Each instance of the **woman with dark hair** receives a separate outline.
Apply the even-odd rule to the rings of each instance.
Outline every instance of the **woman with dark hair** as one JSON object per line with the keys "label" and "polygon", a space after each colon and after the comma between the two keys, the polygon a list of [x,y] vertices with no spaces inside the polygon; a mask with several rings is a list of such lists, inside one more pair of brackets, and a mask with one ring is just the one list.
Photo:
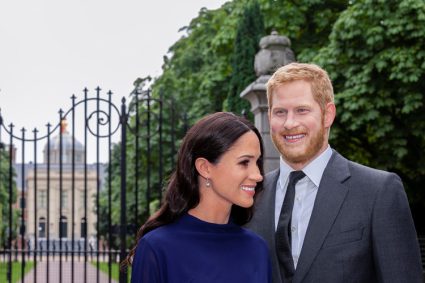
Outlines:
{"label": "woman with dark hair", "polygon": [[178,282],[250,282],[254,283],[271,282],[271,270],[267,246],[263,240],[250,231],[240,227],[251,219],[255,195],[262,191],[263,169],[262,156],[263,152],[262,139],[257,129],[247,120],[231,113],[219,112],[205,117],[196,123],[187,133],[179,150],[176,168],[170,179],[163,205],[139,230],[137,246],[130,252],[127,260],[132,266],[132,283]]}

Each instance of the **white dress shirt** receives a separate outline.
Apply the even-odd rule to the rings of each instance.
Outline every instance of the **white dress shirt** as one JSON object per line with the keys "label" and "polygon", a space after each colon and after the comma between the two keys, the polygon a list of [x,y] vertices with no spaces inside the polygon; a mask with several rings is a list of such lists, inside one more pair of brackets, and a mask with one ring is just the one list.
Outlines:
{"label": "white dress shirt", "polygon": [[[328,145],[327,149],[305,167],[302,170],[306,176],[297,182],[295,188],[295,195],[294,206],[292,211],[291,232],[292,254],[295,268],[297,267],[298,259],[300,255],[306,232],[313,208],[319,185],[324,171],[332,155],[332,151],[329,145]],[[295,171],[280,157],[280,174],[277,183],[275,205],[275,229],[277,229],[280,213],[288,185],[290,171]]]}

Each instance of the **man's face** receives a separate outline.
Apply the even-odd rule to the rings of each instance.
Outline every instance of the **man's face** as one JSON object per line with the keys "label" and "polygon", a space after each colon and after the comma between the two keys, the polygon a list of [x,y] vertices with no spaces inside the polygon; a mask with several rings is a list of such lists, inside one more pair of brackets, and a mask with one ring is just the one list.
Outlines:
{"label": "man's face", "polygon": [[328,130],[332,123],[335,115],[335,108],[333,103],[329,103],[325,108],[325,114],[323,114],[319,105],[314,99],[311,89],[310,83],[300,80],[277,87],[272,94],[271,107],[269,111],[270,129],[273,142],[284,159],[293,169],[300,170],[325,150],[328,144]]}

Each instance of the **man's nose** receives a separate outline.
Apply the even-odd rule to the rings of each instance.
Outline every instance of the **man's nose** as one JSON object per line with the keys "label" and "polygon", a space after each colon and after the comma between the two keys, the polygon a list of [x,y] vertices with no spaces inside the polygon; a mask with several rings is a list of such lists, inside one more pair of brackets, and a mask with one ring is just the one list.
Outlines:
{"label": "man's nose", "polygon": [[297,121],[294,114],[291,112],[289,112],[285,120],[284,125],[285,129],[291,129],[299,125]]}

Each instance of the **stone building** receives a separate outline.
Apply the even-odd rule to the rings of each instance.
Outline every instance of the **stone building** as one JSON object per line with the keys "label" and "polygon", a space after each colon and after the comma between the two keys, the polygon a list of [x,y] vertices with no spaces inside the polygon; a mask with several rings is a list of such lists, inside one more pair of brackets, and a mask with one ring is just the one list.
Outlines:
{"label": "stone building", "polygon": [[[34,166],[29,166],[25,175],[26,207],[26,238],[31,240],[35,239],[35,231],[37,231],[37,237],[40,242],[49,235],[50,240],[54,241],[60,238],[70,240],[72,236],[72,225],[74,225],[74,239],[78,241],[86,237],[91,238],[96,237],[96,217],[95,200],[97,188],[97,175],[96,164],[85,164],[85,152],[84,147],[78,140],[74,139],[74,151],[73,147],[73,138],[63,126],[62,131],[62,167],[60,160],[60,135],[55,136],[50,139],[50,145],[46,144],[43,151],[43,163],[37,165],[36,173]],[[85,195],[87,191],[87,209],[85,214]],[[35,201],[35,192],[38,197]],[[73,164],[73,154],[74,156],[74,167]],[[50,158],[50,164],[47,163]],[[74,207],[72,204],[74,199]]]}

